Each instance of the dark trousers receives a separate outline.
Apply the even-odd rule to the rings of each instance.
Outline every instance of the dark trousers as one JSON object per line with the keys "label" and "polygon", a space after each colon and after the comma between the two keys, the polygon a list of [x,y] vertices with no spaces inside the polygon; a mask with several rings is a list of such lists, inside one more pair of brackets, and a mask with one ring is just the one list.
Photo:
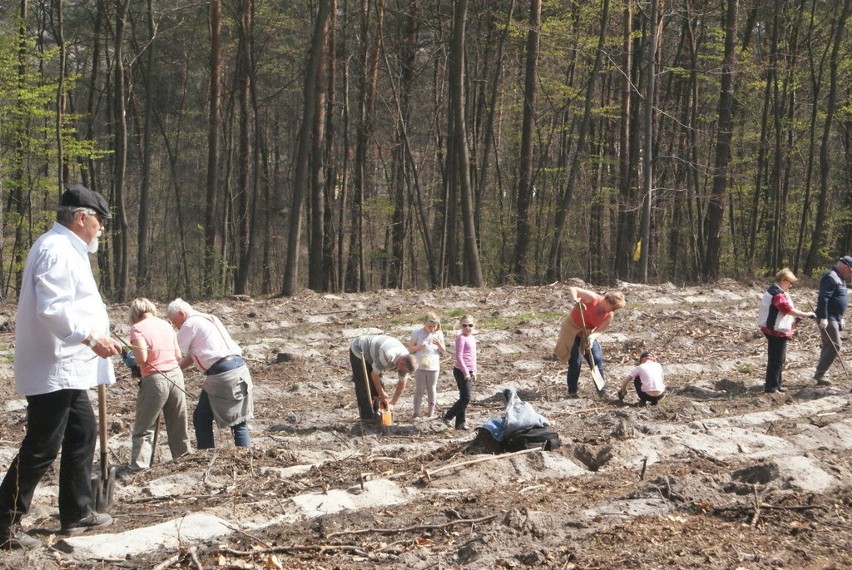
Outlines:
{"label": "dark trousers", "polygon": [[373,403],[378,394],[371,378],[372,368],[370,364],[365,362],[367,377],[364,376],[364,365],[360,356],[356,356],[350,349],[350,362],[353,373],[353,381],[361,420],[372,420],[375,416],[375,411]]}
{"label": "dark trousers", "polygon": [[641,402],[656,405],[659,400],[663,398],[663,394],[655,396],[650,395],[644,392],[641,387],[641,377],[634,377],[634,386],[638,397]]}
{"label": "dark trousers", "polygon": [[842,347],[842,343],[840,335],[840,326],[838,321],[832,319],[828,319],[828,326],[824,329],[820,329],[821,345],[821,349],[819,359],[815,373],[815,378],[819,379],[823,377],[836,358],[839,356],[839,352]]}
{"label": "dark trousers", "polygon": [[782,376],[782,370],[786,360],[786,350],[788,338],[765,334],[768,342],[768,356],[765,380],[765,390],[776,389],[781,386]]}
{"label": "dark trousers", "polygon": [[[215,447],[214,433],[213,428],[215,417],[209,400],[209,396],[205,390],[202,390],[196,407],[193,413],[193,424],[196,436],[196,448],[200,450],[203,449],[211,449]],[[249,447],[251,444],[251,440],[248,427],[245,421],[231,427],[236,448],[237,447]]]}
{"label": "dark trousers", "polygon": [[76,522],[87,515],[92,504],[92,489],[91,484],[92,464],[97,435],[97,425],[87,391],[66,389],[35,396],[28,396],[26,432],[18,454],[13,460],[0,487],[0,526],[15,523],[29,510],[36,487],[61,450],[58,502],[60,521],[63,526]]}
{"label": "dark trousers", "polygon": [[464,378],[464,374],[459,368],[453,368],[453,375],[456,381],[459,391],[459,398],[447,412],[443,418],[448,421],[455,419],[455,426],[459,427],[465,424],[466,420],[466,410],[471,398],[471,381]]}
{"label": "dark trousers", "polygon": [[[578,389],[578,383],[581,370],[581,365],[584,358],[588,360],[588,354],[581,354],[580,345],[581,347],[581,337],[577,336],[574,342],[568,362],[567,381],[568,393],[576,393]],[[602,377],[604,377],[604,370],[602,352],[599,344],[596,340],[591,343],[591,350],[594,363],[597,367]]]}

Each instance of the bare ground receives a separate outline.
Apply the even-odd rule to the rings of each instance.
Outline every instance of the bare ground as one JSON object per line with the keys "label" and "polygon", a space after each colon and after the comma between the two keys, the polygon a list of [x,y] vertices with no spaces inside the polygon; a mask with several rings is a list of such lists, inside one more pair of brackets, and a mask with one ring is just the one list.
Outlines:
{"label": "bare ground", "polygon": [[[551,356],[556,333],[567,308],[566,285],[322,295],[307,291],[288,299],[222,299],[196,305],[221,317],[245,349],[256,384],[252,449],[235,450],[226,431],[217,431],[218,448],[171,461],[161,433],[158,462],[151,470],[118,480],[112,513],[117,521],[104,538],[117,542],[124,532],[203,513],[218,517],[231,531],[213,539],[182,538],[178,547],[152,548],[120,557],[103,550],[67,552],[57,537],[56,470],[44,479],[25,527],[48,545],[31,553],[0,553],[0,567],[185,568],[848,568],[852,563],[852,496],[850,380],[837,362],[832,370],[835,386],[818,389],[811,379],[819,344],[814,323],[802,322],[788,351],[784,394],[762,394],[766,342],[753,323],[763,286],[725,281],[704,287],[620,285],[629,302],[602,340],[610,384],[624,376],[642,350],[655,350],[663,364],[671,395],[657,407],[638,407],[632,393],[624,403],[595,397],[590,378],[583,375],[580,400],[566,400],[565,369]],[[471,433],[449,429],[439,421],[411,421],[412,382],[396,412],[397,424],[386,428],[359,424],[348,366],[348,343],[357,334],[384,332],[406,340],[426,309],[442,314],[449,339],[458,316],[467,311],[477,317],[480,371],[468,422],[474,426],[503,413],[502,389],[511,385],[557,428],[564,445],[555,451],[496,456]],[[0,465],[7,466],[23,436],[24,412],[10,373],[14,307],[7,305],[0,347],[9,346],[8,358],[0,369],[5,412],[0,420]],[[115,465],[127,464],[136,385],[119,363],[119,383],[109,389],[110,460]],[[444,361],[439,386],[439,406],[445,410],[457,397],[449,360]],[[125,307],[111,306],[115,334],[126,338]],[[814,290],[800,287],[793,294],[801,308],[814,299]],[[190,393],[197,394],[202,377],[193,372],[186,377]]]}

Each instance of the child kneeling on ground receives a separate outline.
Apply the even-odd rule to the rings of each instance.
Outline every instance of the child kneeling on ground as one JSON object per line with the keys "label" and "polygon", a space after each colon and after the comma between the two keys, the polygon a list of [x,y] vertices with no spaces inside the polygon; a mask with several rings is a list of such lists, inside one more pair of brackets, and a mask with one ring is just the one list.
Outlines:
{"label": "child kneeling on ground", "polygon": [[647,404],[656,405],[665,397],[666,388],[663,379],[662,367],[651,352],[645,352],[640,355],[639,363],[622,381],[618,394],[619,400],[623,400],[627,393],[627,385],[632,379],[642,407]]}

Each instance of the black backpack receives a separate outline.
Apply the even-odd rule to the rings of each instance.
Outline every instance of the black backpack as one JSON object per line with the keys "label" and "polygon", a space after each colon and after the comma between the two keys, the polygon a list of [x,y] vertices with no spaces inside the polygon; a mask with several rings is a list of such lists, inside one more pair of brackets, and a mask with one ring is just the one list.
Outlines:
{"label": "black backpack", "polygon": [[549,427],[530,427],[513,432],[503,441],[507,451],[513,452],[528,449],[540,448],[545,451],[550,451],[558,448],[561,444],[558,434]]}

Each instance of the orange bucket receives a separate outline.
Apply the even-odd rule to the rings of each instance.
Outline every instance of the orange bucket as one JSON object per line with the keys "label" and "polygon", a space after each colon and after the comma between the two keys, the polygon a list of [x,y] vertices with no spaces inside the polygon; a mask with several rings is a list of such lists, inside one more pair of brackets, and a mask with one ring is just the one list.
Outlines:
{"label": "orange bucket", "polygon": [[390,410],[389,410],[386,402],[380,402],[378,410],[376,412],[379,424],[383,426],[389,426],[393,425],[394,421],[394,413]]}

